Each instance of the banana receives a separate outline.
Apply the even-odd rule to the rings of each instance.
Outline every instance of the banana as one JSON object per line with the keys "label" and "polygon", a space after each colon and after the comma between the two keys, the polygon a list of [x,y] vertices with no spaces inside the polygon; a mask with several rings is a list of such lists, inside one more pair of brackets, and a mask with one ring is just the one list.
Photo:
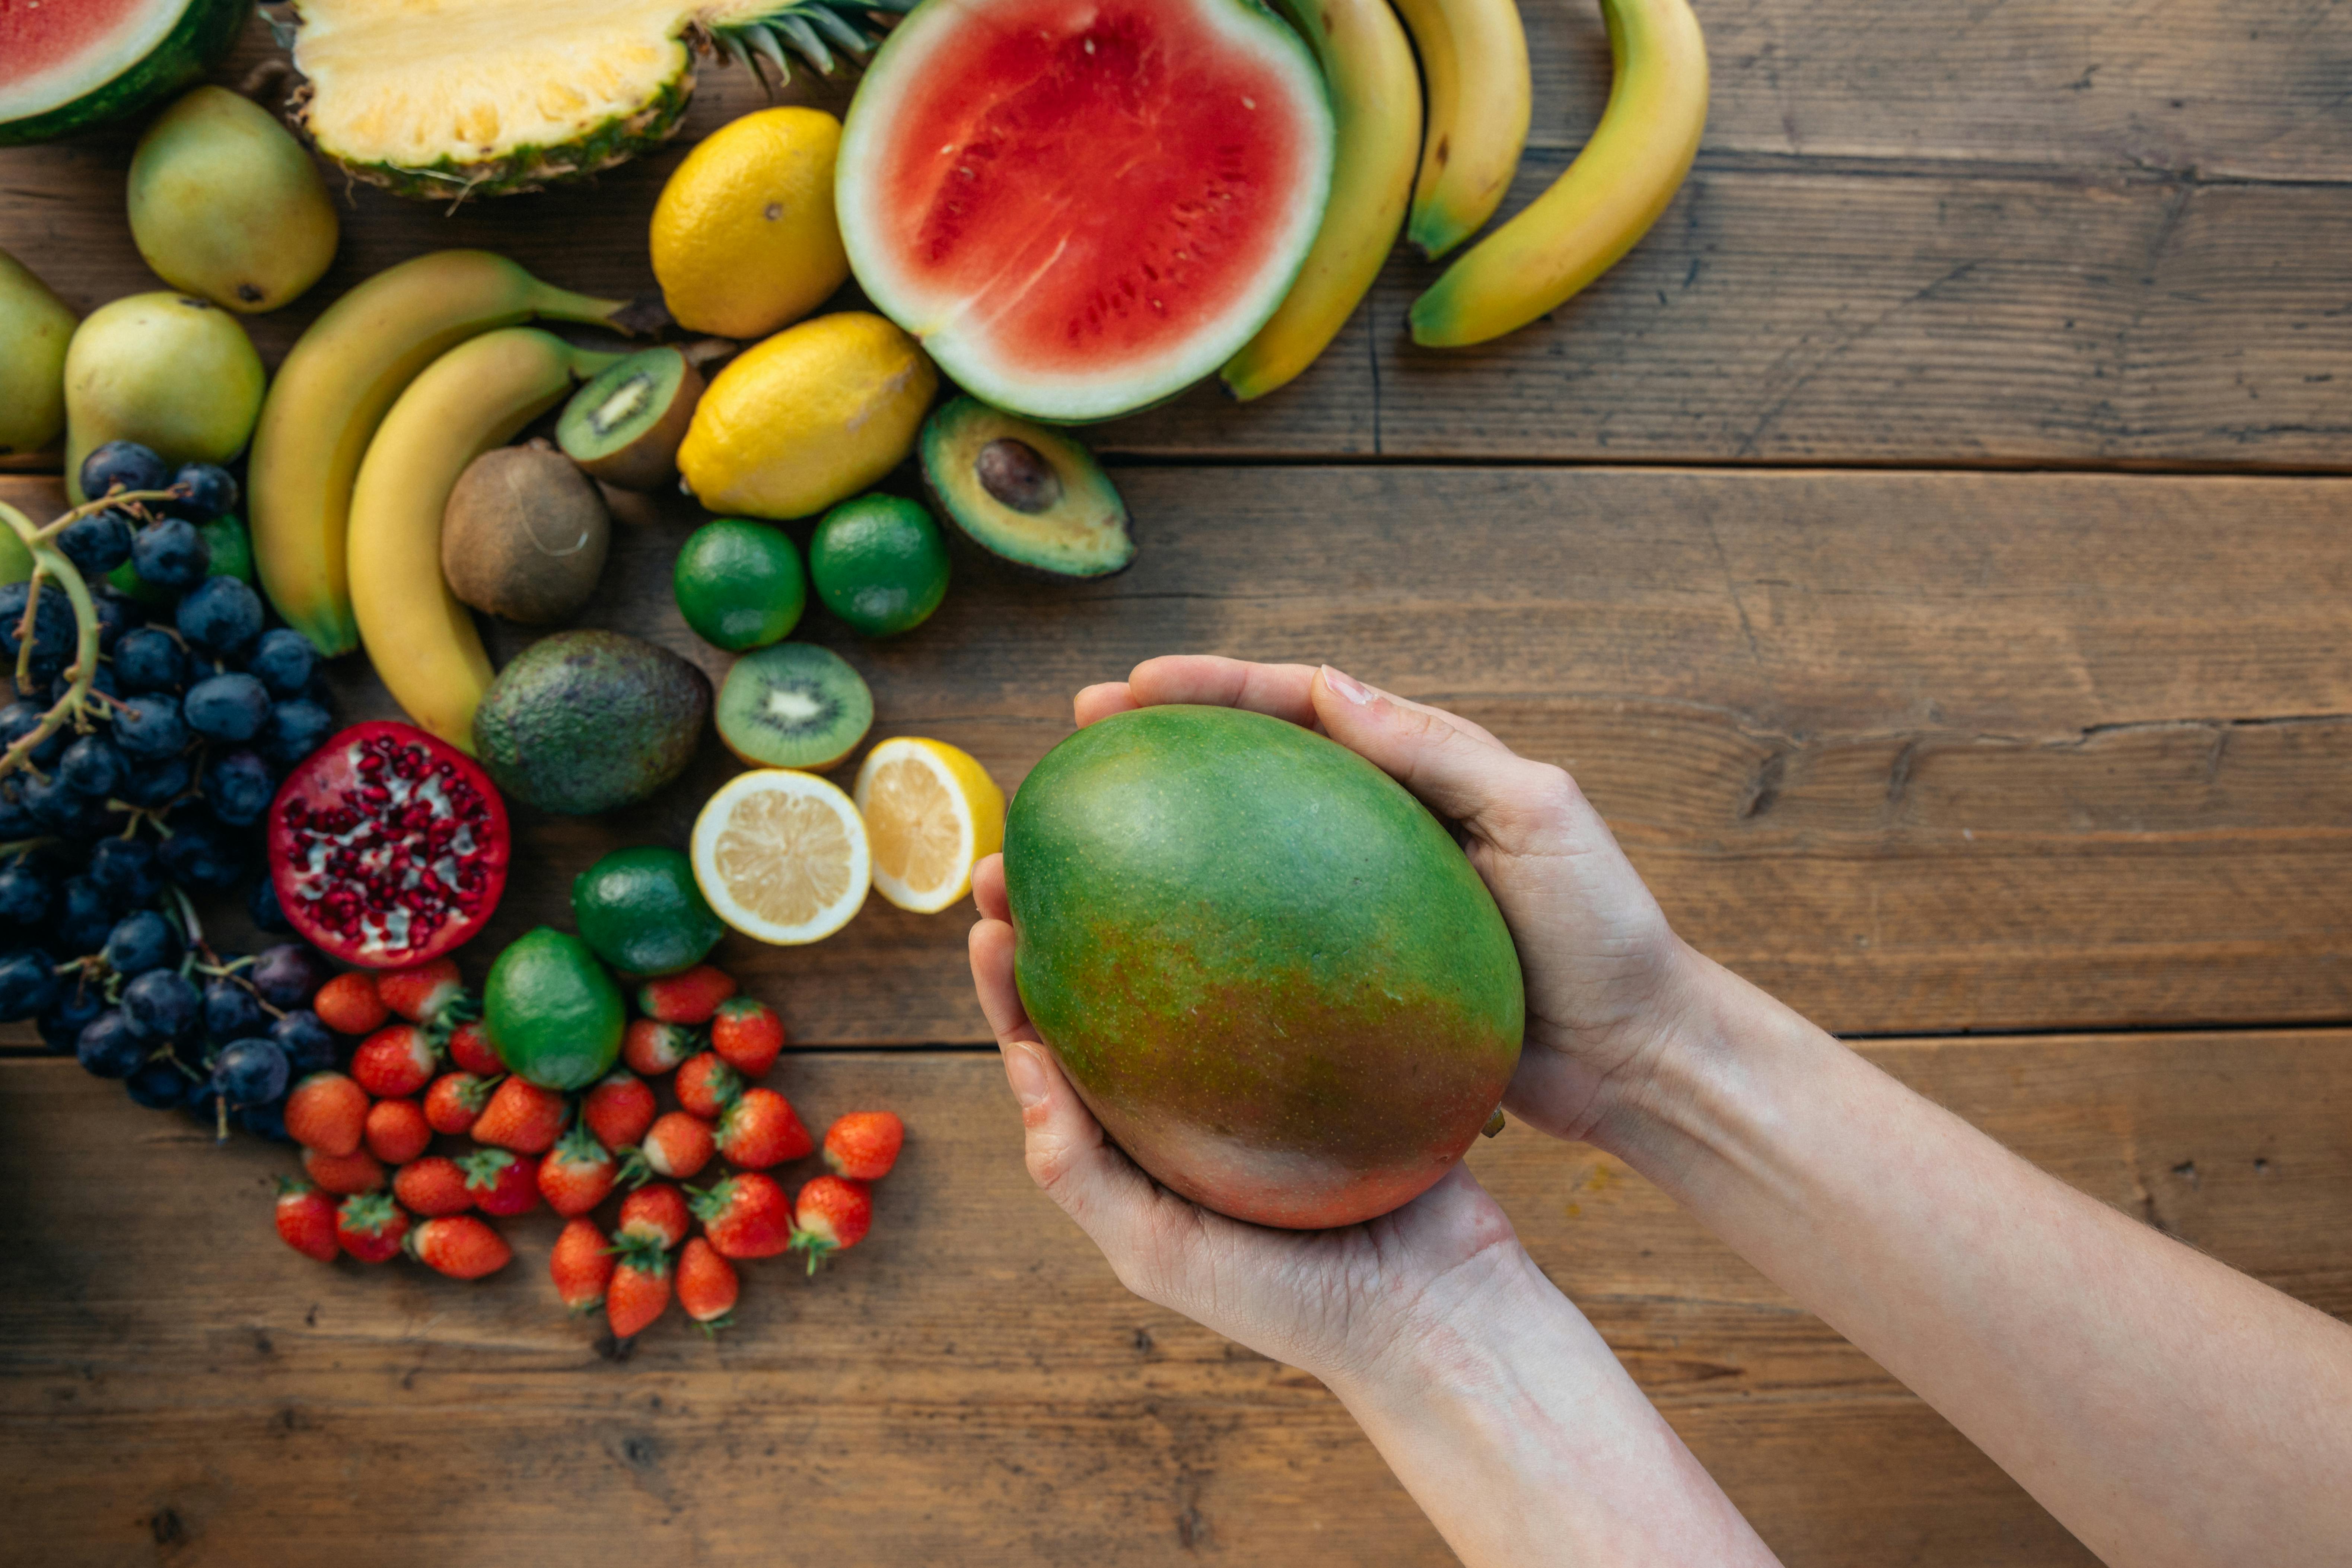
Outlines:
{"label": "banana", "polygon": [[1267,322],[1223,367],[1221,377],[1237,400],[1253,400],[1286,384],[1311,364],[1345,324],[1374,280],[1397,236],[1410,198],[1421,135],[1420,98],[1411,47],[1387,0],[1324,0],[1321,5],[1279,0],[1279,7],[1316,51],[1333,99],[1337,151],[1328,202],[1317,237],[1290,289]]}
{"label": "banana", "polygon": [[1419,53],[1427,91],[1426,139],[1407,229],[1408,237],[1431,258],[1441,257],[1482,226],[1504,201],[1527,139],[1531,110],[1531,78],[1525,36],[1515,0],[1394,0]]}
{"label": "banana", "polygon": [[346,568],[345,534],[352,483],[370,439],[402,389],[438,355],[466,338],[536,316],[610,324],[625,302],[590,298],[542,284],[513,262],[483,251],[452,250],[426,254],[394,267],[354,287],[320,316],[289,352],[266,398],[253,436],[248,472],[251,532],[261,585],[280,615],[330,657],[358,647]]}
{"label": "banana", "polygon": [[436,359],[401,392],[367,447],[350,500],[349,568],[358,632],[380,679],[413,721],[470,753],[473,713],[493,675],[471,615],[451,592],[444,579],[440,539],[444,509],[459,475],[478,455],[499,445],[569,394],[574,384],[623,356],[578,351],[547,331],[511,327],[476,336]]}
{"label": "banana", "polygon": [[1645,234],[1668,205],[1694,162],[1708,107],[1708,70],[1704,37],[1685,0],[1600,0],[1612,44],[1615,75],[1610,99],[1591,140],[1551,188],[1453,264],[1410,309],[1412,339],[1423,345],[1455,346],[1480,342],[1516,330],[1557,307],[1612,265]]}

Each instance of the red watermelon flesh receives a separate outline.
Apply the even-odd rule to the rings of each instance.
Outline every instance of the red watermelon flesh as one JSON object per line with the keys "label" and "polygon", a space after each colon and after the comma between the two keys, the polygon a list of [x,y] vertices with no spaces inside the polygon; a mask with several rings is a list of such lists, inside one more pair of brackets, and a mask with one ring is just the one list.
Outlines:
{"label": "red watermelon flesh", "polygon": [[0,85],[11,85],[53,68],[75,58],[142,12],[154,9],[141,0],[0,0]]}
{"label": "red watermelon flesh", "polygon": [[252,0],[0,0],[0,147],[45,141],[124,116],[197,79],[228,50],[247,19]]}

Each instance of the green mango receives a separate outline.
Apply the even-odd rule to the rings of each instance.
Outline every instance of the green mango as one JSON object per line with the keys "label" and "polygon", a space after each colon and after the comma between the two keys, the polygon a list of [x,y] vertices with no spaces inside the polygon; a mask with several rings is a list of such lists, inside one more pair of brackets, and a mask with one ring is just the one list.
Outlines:
{"label": "green mango", "polygon": [[0,455],[37,452],[52,447],[65,429],[64,373],[68,349],[78,321],[73,312],[41,279],[5,252],[0,250]]}
{"label": "green mango", "polygon": [[206,301],[166,292],[149,292],[111,301],[88,317],[72,336],[64,371],[68,437],[65,469],[68,491],[77,504],[87,499],[79,489],[79,471],[88,452],[111,439],[129,439],[144,444],[175,465],[192,461],[226,463],[245,448],[257,417],[267,376],[259,358],[237,318]]}
{"label": "green mango", "polygon": [[147,128],[133,154],[127,184],[129,221],[134,241],[150,268],[173,287],[243,314],[272,310],[293,300],[318,280],[332,261],[340,234],[335,207],[312,158],[276,118],[237,92],[205,85],[179,99]]}

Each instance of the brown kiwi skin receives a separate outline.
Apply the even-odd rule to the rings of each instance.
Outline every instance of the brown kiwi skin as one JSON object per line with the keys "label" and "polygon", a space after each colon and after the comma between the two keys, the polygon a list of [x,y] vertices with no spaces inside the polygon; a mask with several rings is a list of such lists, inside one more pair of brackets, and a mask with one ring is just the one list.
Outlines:
{"label": "brown kiwi skin", "polygon": [[[582,608],[596,589],[609,545],[610,521],[600,493],[572,461],[542,439],[523,447],[494,448],[476,458],[461,475],[446,507],[441,542],[444,574],[457,598],[472,607],[524,625],[549,625],[567,619]],[[559,553],[547,551],[542,540],[564,542],[585,535],[585,542]]]}
{"label": "brown kiwi skin", "polygon": [[652,492],[667,486],[677,478],[677,454],[689,426],[693,412],[706,387],[705,378],[689,358],[674,391],[673,400],[658,420],[625,446],[593,459],[576,459],[583,472],[601,481],[625,490]]}

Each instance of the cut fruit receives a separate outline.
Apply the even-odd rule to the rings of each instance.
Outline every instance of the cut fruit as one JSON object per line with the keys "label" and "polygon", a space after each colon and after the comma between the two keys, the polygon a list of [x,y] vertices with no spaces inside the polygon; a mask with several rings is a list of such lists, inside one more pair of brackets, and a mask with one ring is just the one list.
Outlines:
{"label": "cut fruit", "polygon": [[1319,71],[1300,38],[1254,0],[965,0],[920,7],[876,55],[848,113],[836,172],[835,205],[854,273],[876,306],[918,337],[948,375],[989,403],[1048,421],[1106,419],[1164,398],[1208,374],[1251,338],[1281,301],[1318,232],[1333,160],[1333,121]]}
{"label": "cut fruit", "polygon": [[821,770],[835,765],[854,751],[872,724],[873,707],[870,690],[854,668],[831,650],[805,643],[784,643],[764,647],[738,660],[727,675],[718,701],[716,722],[721,740],[740,759],[756,765]]}
{"label": "cut fruit", "polygon": [[0,6],[0,146],[50,141],[127,115],[199,79],[226,55],[251,13],[251,0],[42,0],[37,4]]}
{"label": "cut fruit", "polygon": [[767,768],[740,775],[717,791],[698,815],[692,835],[691,854],[697,883],[715,911],[734,929],[773,945],[799,945],[821,940],[842,928],[861,908],[873,875],[866,831],[854,804],[837,786],[811,773]]}
{"label": "cut fruit", "polygon": [[677,479],[677,453],[705,386],[704,378],[679,349],[666,346],[632,354],[603,371],[575,393],[559,417],[555,437],[563,452],[593,478],[624,489],[652,492]]}
{"label": "cut fruit", "polygon": [[1005,805],[1003,792],[976,760],[956,747],[925,738],[894,738],[877,744],[859,767],[853,797],[868,832],[875,889],[898,908],[928,914],[945,910],[968,894],[974,863],[1002,847]]}
{"label": "cut fruit", "polygon": [[918,444],[924,480],[938,508],[972,542],[999,559],[1034,574],[1063,579],[1109,576],[1131,565],[1136,551],[1122,499],[1088,450],[1067,435],[960,396],[940,406],[927,421]]}

